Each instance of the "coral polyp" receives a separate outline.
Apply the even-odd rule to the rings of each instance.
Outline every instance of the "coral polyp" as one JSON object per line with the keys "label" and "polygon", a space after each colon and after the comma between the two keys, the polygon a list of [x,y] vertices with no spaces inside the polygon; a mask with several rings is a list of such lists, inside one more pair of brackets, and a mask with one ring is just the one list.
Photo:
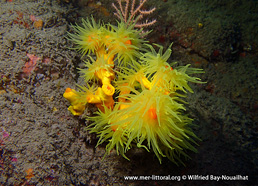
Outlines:
{"label": "coral polyp", "polygon": [[75,44],[76,45],[74,49],[78,50],[83,55],[94,53],[101,47],[102,42],[102,38],[104,30],[103,31],[104,27],[102,27],[98,22],[97,24],[93,18],[91,18],[91,22],[89,19],[84,20],[83,18],[82,21],[82,27],[77,25],[72,26],[75,33],[68,33],[68,38],[72,40]]}
{"label": "coral polyp", "polygon": [[[175,67],[175,63],[169,63],[169,59],[171,55],[171,44],[167,50],[163,52],[163,47],[158,45],[158,53],[152,45],[145,44],[141,30],[135,30],[133,24],[127,25],[123,22],[119,22],[118,26],[97,24],[92,18],[91,24],[88,20],[83,22],[84,29],[78,26],[74,27],[76,34],[69,34],[70,38],[75,42],[76,48],[84,54],[87,54],[90,60],[85,63],[85,69],[79,69],[88,86],[80,87],[81,91],[78,92],[73,89],[67,88],[64,97],[72,104],[68,109],[74,115],[83,115],[85,108],[89,104],[93,104],[99,109],[94,115],[85,117],[92,122],[86,127],[90,132],[97,133],[99,137],[97,146],[107,142],[106,149],[106,155],[108,155],[112,149],[116,149],[117,153],[128,159],[126,152],[134,148],[142,148],[153,152],[161,163],[162,157],[166,157],[176,164],[181,163],[183,164],[182,157],[188,158],[187,150],[197,152],[195,145],[198,138],[192,131],[191,126],[193,120],[186,115],[185,101],[181,98],[187,96],[187,92],[193,92],[187,82],[202,83],[199,78],[190,76],[195,73],[203,73],[202,69],[190,68],[189,65]],[[95,53],[93,57],[89,54]],[[94,37],[94,41],[90,40]]]}
{"label": "coral polyp", "polygon": [[[161,157],[167,156],[170,159],[175,163],[174,158],[176,159],[182,155],[186,156],[183,149],[189,149],[193,151],[196,151],[195,147],[189,142],[193,142],[192,137],[197,138],[191,130],[190,126],[192,121],[191,119],[181,113],[186,108],[179,102],[178,97],[173,97],[165,94],[161,91],[153,89],[150,90],[146,89],[141,92],[139,92],[128,87],[134,93],[125,95],[127,102],[119,102],[117,106],[111,111],[111,110],[105,113],[100,114],[96,117],[90,118],[94,121],[91,126],[93,131],[100,134],[100,139],[99,144],[104,143],[108,138],[107,153],[108,153],[114,148],[116,148],[118,153],[125,157],[125,154],[134,144],[138,147],[144,148],[148,150],[151,149],[161,162]],[[121,105],[127,105],[122,110]],[[174,153],[166,153],[169,151],[174,151]],[[105,122],[99,122],[105,120]]]}
{"label": "coral polyp", "polygon": [[134,24],[130,24],[128,27],[124,22],[118,22],[118,26],[109,25],[109,28],[106,36],[105,37],[105,44],[112,55],[113,54],[117,54],[117,58],[119,63],[126,63],[121,65],[127,65],[129,61],[133,62],[133,61],[136,57],[140,57],[140,50],[142,50],[144,41],[141,34],[142,30],[136,30],[132,28],[134,28]]}

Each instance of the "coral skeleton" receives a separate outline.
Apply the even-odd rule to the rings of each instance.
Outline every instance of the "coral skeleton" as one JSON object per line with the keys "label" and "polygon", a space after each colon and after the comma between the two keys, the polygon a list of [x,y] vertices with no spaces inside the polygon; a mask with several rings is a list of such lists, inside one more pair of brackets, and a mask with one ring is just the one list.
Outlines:
{"label": "coral skeleton", "polygon": [[[128,159],[126,152],[134,148],[142,148],[153,152],[161,163],[162,157],[166,157],[176,164],[184,164],[182,157],[189,158],[187,151],[192,151],[197,152],[195,147],[196,143],[199,139],[193,132],[191,128],[193,119],[189,118],[186,113],[185,102],[182,97],[187,96],[188,92],[194,93],[187,82],[202,83],[199,78],[190,76],[195,73],[203,73],[202,69],[192,68],[188,65],[175,67],[175,63],[170,64],[171,49],[172,45],[164,52],[163,47],[158,45],[151,46],[142,38],[141,29],[135,29],[135,22],[126,22],[122,20],[116,26],[108,24],[97,24],[93,18],[82,21],[82,26],[74,25],[74,33],[68,33],[68,37],[75,43],[75,49],[90,58],[85,63],[85,68],[78,70],[85,80],[87,86],[80,86],[80,92],[68,87],[63,95],[71,104],[68,109],[73,115],[78,116],[83,115],[86,107],[90,104],[94,105],[98,108],[97,112],[90,116],[85,116],[92,123],[85,128],[92,133],[97,133],[99,137],[97,145],[106,144],[106,156],[115,148],[117,153]],[[121,12],[125,16],[129,5],[126,5],[126,9]],[[117,2],[122,6],[120,1]],[[159,48],[157,52],[155,48]]]}

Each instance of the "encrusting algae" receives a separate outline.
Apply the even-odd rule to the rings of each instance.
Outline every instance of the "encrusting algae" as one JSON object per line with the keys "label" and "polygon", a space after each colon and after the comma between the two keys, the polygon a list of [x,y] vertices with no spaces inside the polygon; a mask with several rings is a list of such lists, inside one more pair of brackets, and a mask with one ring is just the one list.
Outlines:
{"label": "encrusting algae", "polygon": [[[85,69],[79,69],[86,82],[86,87],[80,86],[80,92],[68,87],[63,95],[71,104],[68,109],[72,114],[77,116],[83,114],[87,104],[93,104],[99,109],[92,117],[86,117],[92,122],[86,129],[99,135],[99,140],[97,146],[107,141],[106,154],[109,154],[112,149],[116,149],[117,153],[128,159],[125,154],[130,149],[134,147],[143,148],[149,151],[153,151],[161,163],[162,157],[166,157],[176,164],[184,162],[180,159],[182,155],[187,158],[186,150],[197,151],[194,145],[197,138],[190,127],[193,120],[183,113],[185,112],[184,101],[180,98],[186,96],[187,92],[193,92],[191,88],[188,86],[188,82],[201,83],[199,78],[189,76],[194,73],[203,73],[202,69],[190,68],[190,65],[175,67],[167,61],[172,53],[171,46],[163,53],[163,47],[156,45],[159,49],[158,52],[143,39],[142,29],[138,30],[134,29],[134,23],[127,24],[122,21],[118,23],[118,26],[100,24],[95,22],[93,18],[82,21],[82,27],[77,25],[73,26],[75,33],[69,33],[68,36],[75,44],[75,48],[84,55],[88,55],[90,60],[85,62]],[[94,58],[89,55],[95,54]]]}

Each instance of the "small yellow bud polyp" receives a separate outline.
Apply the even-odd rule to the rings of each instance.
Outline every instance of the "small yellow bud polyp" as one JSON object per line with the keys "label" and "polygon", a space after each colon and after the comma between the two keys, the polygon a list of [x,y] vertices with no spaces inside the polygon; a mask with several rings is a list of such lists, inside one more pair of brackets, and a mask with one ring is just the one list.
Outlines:
{"label": "small yellow bud polyp", "polygon": [[72,105],[68,107],[68,109],[73,115],[78,116],[83,114],[85,109],[85,105],[78,104],[76,105]]}
{"label": "small yellow bud polyp", "polygon": [[96,72],[95,73],[96,77],[98,77],[102,82],[102,84],[110,84],[111,80],[113,80],[115,76],[115,75],[111,70],[109,71],[105,69],[101,69]]}
{"label": "small yellow bud polyp", "polygon": [[104,84],[102,87],[102,89],[105,95],[106,94],[108,96],[113,96],[114,92],[115,92],[115,88],[110,84]]}
{"label": "small yellow bud polyp", "polygon": [[[98,88],[98,96],[99,96],[101,100],[100,104],[101,103],[105,102],[104,103],[108,108],[113,107],[114,101],[112,96],[113,96],[115,90],[113,86],[111,84],[109,85],[103,85],[102,88]],[[109,87],[110,90],[109,91],[107,87]],[[103,89],[104,87],[104,91]]]}
{"label": "small yellow bud polyp", "polygon": [[100,87],[99,87],[95,93],[93,94],[87,95],[87,102],[90,103],[94,103],[92,104],[97,103],[101,103],[101,97],[98,95],[100,95],[102,91]]}
{"label": "small yellow bud polyp", "polygon": [[80,99],[79,94],[73,89],[69,88],[68,87],[63,95],[63,97],[67,99],[70,102],[71,106],[69,106],[68,110],[74,115],[78,116],[79,115],[83,114],[83,113],[85,109],[85,104],[80,103],[79,100]]}
{"label": "small yellow bud polyp", "polygon": [[77,100],[76,96],[77,94],[75,93],[77,93],[74,89],[68,88],[66,88],[65,93],[63,95],[64,99],[65,98],[72,104]]}
{"label": "small yellow bud polyp", "polygon": [[88,95],[87,98],[88,103],[92,103],[96,105],[103,113],[104,111],[103,103],[108,108],[113,108],[114,104],[113,95],[115,91],[115,88],[110,84],[106,85],[103,85],[102,88],[98,87],[98,88],[94,95]]}

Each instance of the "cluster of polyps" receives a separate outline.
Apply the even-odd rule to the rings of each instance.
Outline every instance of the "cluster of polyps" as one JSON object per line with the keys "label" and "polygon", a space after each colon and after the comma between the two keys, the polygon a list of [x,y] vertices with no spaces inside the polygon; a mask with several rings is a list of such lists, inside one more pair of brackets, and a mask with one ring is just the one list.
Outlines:
{"label": "cluster of polyps", "polygon": [[[125,153],[134,146],[148,150],[152,150],[161,162],[161,157],[167,157],[175,163],[181,162],[180,155],[187,156],[184,149],[196,150],[192,144],[196,142],[191,138],[197,138],[189,127],[192,121],[187,115],[182,112],[186,110],[180,97],[185,96],[187,92],[193,92],[191,88],[188,86],[188,82],[200,83],[200,79],[187,75],[190,74],[204,72],[200,69],[190,68],[189,65],[180,67],[173,67],[168,62],[171,52],[171,45],[163,54],[163,47],[156,45],[159,49],[158,52],[144,41],[141,30],[135,30],[133,24],[128,25],[123,22],[119,22],[117,26],[97,24],[92,17],[91,23],[89,20],[83,21],[83,28],[78,25],[74,26],[75,34],[68,33],[70,38],[75,44],[75,49],[79,50],[83,55],[88,55],[90,60],[85,63],[85,69],[79,69],[86,82],[87,86],[80,86],[81,92],[70,88],[65,89],[64,97],[72,104],[68,109],[74,115],[82,115],[87,104],[95,104],[99,109],[94,115],[87,118],[93,122],[86,128],[91,131],[99,134],[99,140],[97,145],[108,142],[106,149],[107,155],[114,147],[118,153],[126,158]],[[92,53],[96,56],[96,61],[91,57]]]}

